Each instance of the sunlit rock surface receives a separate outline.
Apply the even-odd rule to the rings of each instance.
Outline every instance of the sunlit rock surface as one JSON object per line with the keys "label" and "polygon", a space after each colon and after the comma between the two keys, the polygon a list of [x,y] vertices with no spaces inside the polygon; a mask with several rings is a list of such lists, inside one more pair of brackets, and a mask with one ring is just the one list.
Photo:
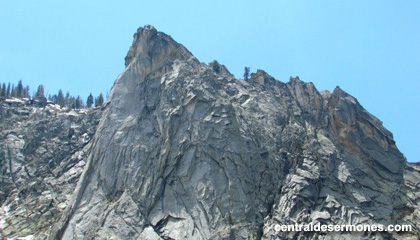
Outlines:
{"label": "sunlit rock surface", "polygon": [[62,109],[57,105],[50,104],[44,107],[17,99],[7,99],[0,102],[0,157],[1,175],[0,199],[1,203],[0,216],[0,238],[17,236],[21,237],[32,235],[40,239],[46,238],[51,227],[61,216],[61,214],[66,207],[73,192],[79,177],[86,163],[86,155],[90,140],[93,136],[101,114],[101,109],[79,110],[72,110]]}
{"label": "sunlit rock surface", "polygon": [[[46,236],[52,239],[302,239],[416,239],[419,230],[420,166],[409,164],[397,148],[391,134],[378,119],[365,110],[356,99],[338,87],[333,91],[319,92],[314,85],[293,77],[286,83],[276,80],[261,69],[253,73],[248,81],[235,79],[223,65],[205,64],[198,61],[185,47],[151,26],[146,26],[137,30],[125,61],[126,68],[116,80],[95,131],[95,120],[100,110],[78,115],[79,121],[93,120],[75,135],[78,139],[87,133],[88,143],[80,143],[74,152],[64,151],[58,166],[73,161],[77,184],[61,182],[50,185],[63,189],[58,195],[57,207],[46,207],[47,211],[62,207],[53,214],[61,217],[52,227],[48,226],[24,232],[42,240]],[[317,223],[326,224],[411,224],[414,231],[407,233],[354,233],[278,232],[273,228],[276,224]],[[35,152],[19,151],[28,141],[20,138],[18,134],[7,135],[2,128],[2,141],[6,141],[16,166],[24,165],[27,157],[39,156],[40,161],[49,161],[51,157],[42,158]],[[59,167],[60,172],[52,177],[53,181],[66,180],[67,168]],[[46,188],[40,192],[45,198],[56,196]],[[40,118],[50,125],[58,125],[51,118]],[[2,168],[7,172],[7,161],[2,159]],[[68,144],[56,145],[61,149]],[[12,125],[1,123],[11,129]]]}

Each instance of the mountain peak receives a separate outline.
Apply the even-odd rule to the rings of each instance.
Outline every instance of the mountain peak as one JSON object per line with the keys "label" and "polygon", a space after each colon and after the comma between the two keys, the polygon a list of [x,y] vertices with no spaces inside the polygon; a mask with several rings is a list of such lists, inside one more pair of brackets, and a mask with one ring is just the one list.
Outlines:
{"label": "mountain peak", "polygon": [[[234,79],[224,66],[215,61],[208,65],[200,63],[185,47],[149,24],[137,30],[126,58],[126,67],[114,83],[105,108],[77,117],[67,114],[56,115],[46,112],[41,115],[37,109],[16,109],[0,104],[0,154],[8,162],[1,166],[3,183],[0,196],[3,205],[0,209],[0,237],[19,238],[18,234],[31,233],[38,239],[48,235],[50,240],[67,239],[107,239],[111,237],[121,239],[325,239],[355,239],[355,233],[348,231],[325,233],[298,231],[275,231],[275,226],[290,224],[354,225],[363,224],[375,225],[410,224],[414,231],[401,234],[387,232],[359,233],[368,239],[413,239],[419,234],[420,168],[407,163],[397,148],[390,132],[354,98],[338,87],[332,92],[319,93],[314,85],[293,77],[286,83],[280,83],[263,70],[257,70],[248,81]],[[23,221],[22,211],[30,213]],[[50,231],[45,227],[55,222]]]}
{"label": "mountain peak", "polygon": [[138,30],[140,29],[151,30],[155,30],[157,29],[153,26],[148,24],[143,27],[139,27]]}
{"label": "mountain peak", "polygon": [[156,28],[151,25],[146,25],[143,27],[139,27],[133,37],[133,42],[125,58],[125,66],[128,67],[131,63],[137,59],[145,60],[156,66],[156,64],[160,64],[166,60],[176,60],[174,59],[186,60],[193,56],[183,45],[178,43],[173,38],[166,34],[162,32],[157,31]]}

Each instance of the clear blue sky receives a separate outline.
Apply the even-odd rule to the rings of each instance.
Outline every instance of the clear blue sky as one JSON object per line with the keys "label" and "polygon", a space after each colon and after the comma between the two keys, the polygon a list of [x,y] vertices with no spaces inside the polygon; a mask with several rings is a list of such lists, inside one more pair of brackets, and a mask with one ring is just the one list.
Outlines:
{"label": "clear blue sky", "polygon": [[184,45],[201,61],[209,62],[215,59],[227,66],[237,77],[241,77],[244,65],[251,67],[251,71],[263,69],[281,81],[287,81],[290,76],[299,76],[302,80],[313,82],[319,90],[332,90],[338,85],[357,98],[364,107],[383,121],[385,126],[394,133],[397,145],[409,161],[420,161],[418,152],[420,129],[419,125],[420,111],[420,0],[393,1],[389,0],[317,1],[276,0],[268,1],[218,1],[111,1],[58,1],[54,0],[42,1],[24,0],[16,1],[0,0],[0,82],[17,82],[20,78],[34,90],[40,83],[44,84],[48,93],[55,94],[60,88],[75,95],[81,95],[85,100],[90,91],[96,96],[100,92],[106,93],[111,87],[116,77],[124,69],[124,58],[132,41],[133,34],[140,25],[151,24]]}

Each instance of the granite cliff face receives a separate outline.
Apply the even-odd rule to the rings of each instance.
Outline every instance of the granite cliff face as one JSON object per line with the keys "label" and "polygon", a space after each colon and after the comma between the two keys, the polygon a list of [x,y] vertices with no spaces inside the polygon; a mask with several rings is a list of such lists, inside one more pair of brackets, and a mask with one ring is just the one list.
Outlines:
{"label": "granite cliff face", "polygon": [[86,160],[86,152],[89,147],[88,143],[93,136],[97,124],[101,115],[101,109],[82,110],[78,111],[60,109],[58,105],[39,106],[17,99],[0,101],[0,158],[1,175],[0,200],[1,205],[0,214],[0,239],[11,237],[33,235],[40,239],[44,239],[48,237],[51,225],[59,219],[73,192],[79,177],[83,170]]}
{"label": "granite cliff face", "polygon": [[[287,83],[279,82],[262,70],[253,73],[249,81],[235,79],[223,65],[201,63],[183,46],[151,26],[138,29],[125,61],[126,68],[116,80],[95,132],[88,144],[76,147],[83,152],[82,174],[77,176],[78,184],[54,184],[66,190],[60,196],[66,209],[55,213],[61,219],[51,228],[38,229],[35,240],[47,235],[52,239],[319,239],[417,239],[420,226],[420,166],[408,163],[395,145],[392,135],[379,120],[364,109],[357,100],[338,87],[332,92],[319,92],[312,83],[307,83],[293,77]],[[272,228],[276,224],[312,223],[329,224],[411,224],[414,231],[407,233],[355,233],[336,233],[332,235],[313,232],[277,232]],[[59,157],[57,167],[72,161],[76,152]],[[70,201],[62,196],[75,189]],[[66,171],[61,170],[53,179],[59,179]],[[8,159],[19,162],[18,154]],[[47,123],[58,125],[52,119],[46,118]],[[32,151],[19,156],[32,156]]]}

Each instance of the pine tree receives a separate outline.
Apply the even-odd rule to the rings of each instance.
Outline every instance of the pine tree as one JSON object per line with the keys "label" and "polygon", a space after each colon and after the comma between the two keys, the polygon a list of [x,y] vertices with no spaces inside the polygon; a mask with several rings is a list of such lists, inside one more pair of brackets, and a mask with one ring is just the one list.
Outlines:
{"label": "pine tree", "polygon": [[0,82],[0,99],[2,96],[2,86]]}
{"label": "pine tree", "polygon": [[247,81],[249,80],[250,72],[250,68],[249,67],[245,67],[244,70],[244,80]]}
{"label": "pine tree", "polygon": [[69,99],[69,108],[74,109],[76,109],[76,100],[72,95]]}
{"label": "pine tree", "polygon": [[30,98],[30,89],[28,85],[24,88],[23,93],[23,97],[26,98]]}
{"label": "pine tree", "polygon": [[6,90],[7,92],[6,85],[4,82],[2,85],[1,97],[6,98],[7,95]]}
{"label": "pine tree", "polygon": [[78,109],[82,108],[84,104],[83,105],[83,101],[81,97],[79,96],[78,95],[75,101],[75,108]]}
{"label": "pine tree", "polygon": [[65,96],[65,106],[69,108],[71,108],[70,101],[70,94],[68,90]]}
{"label": "pine tree", "polygon": [[10,96],[10,92],[11,94],[10,89],[11,91],[11,86],[10,81],[7,86],[6,94],[6,98],[9,98]]}
{"label": "pine tree", "polygon": [[215,60],[209,65],[211,65],[214,72],[216,73],[220,73],[220,65],[217,60]]}
{"label": "pine tree", "polygon": [[65,98],[62,90],[60,89],[57,96],[57,103],[61,108],[65,106]]}
{"label": "pine tree", "polygon": [[41,83],[41,85],[39,85],[37,91],[35,95],[35,98],[45,98],[45,92],[44,87]]}
{"label": "pine tree", "polygon": [[10,94],[12,98],[13,98],[17,97],[16,90],[14,84],[12,84],[11,93],[12,94]]}
{"label": "pine tree", "polygon": [[87,99],[86,105],[89,109],[93,104],[93,95],[90,93]]}
{"label": "pine tree", "polygon": [[54,104],[58,104],[58,97],[55,93],[54,95],[49,95],[49,101],[53,102]]}
{"label": "pine tree", "polygon": [[98,107],[103,105],[104,101],[103,95],[101,92],[97,98],[95,98],[95,107]]}
{"label": "pine tree", "polygon": [[34,97],[34,99],[38,100],[44,107],[47,103],[47,98],[45,96],[44,86],[42,84],[40,85],[39,85],[36,93]]}
{"label": "pine tree", "polygon": [[78,96],[80,103],[80,108],[85,108],[85,104],[81,96],[78,95]]}
{"label": "pine tree", "polygon": [[80,109],[80,101],[77,97],[75,100],[75,109]]}
{"label": "pine tree", "polygon": [[21,81],[20,79],[16,88],[16,95],[18,98],[22,98],[23,96],[24,87],[23,89],[22,79]]}

